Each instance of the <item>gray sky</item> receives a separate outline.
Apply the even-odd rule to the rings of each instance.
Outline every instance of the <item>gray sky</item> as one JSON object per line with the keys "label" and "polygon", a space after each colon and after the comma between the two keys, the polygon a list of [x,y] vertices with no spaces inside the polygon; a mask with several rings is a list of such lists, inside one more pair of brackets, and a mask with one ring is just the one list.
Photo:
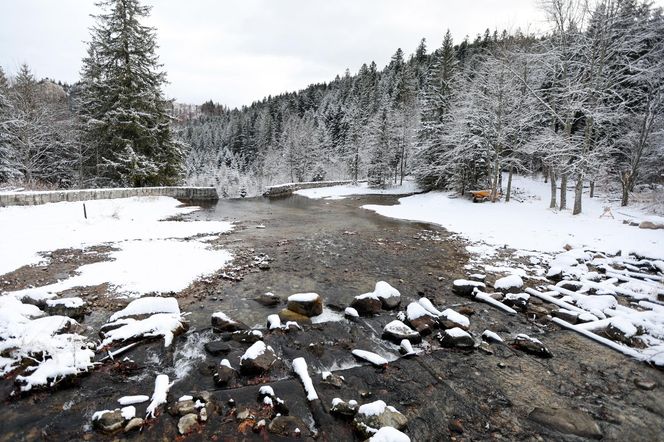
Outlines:
{"label": "gray sky", "polygon": [[[166,69],[170,83],[166,88],[167,95],[181,102],[197,104],[209,99],[232,106],[248,104],[267,95],[301,89],[312,83],[331,80],[347,68],[354,72],[365,62],[375,61],[381,69],[399,46],[408,54],[412,53],[422,37],[426,38],[429,51],[440,46],[445,30],[449,27],[457,43],[467,34],[472,38],[486,28],[543,30],[547,28],[537,0],[260,0],[145,0],[153,6],[150,24],[157,27],[160,58]],[[97,12],[93,0],[4,0],[0,10],[0,63],[8,74],[15,72],[21,63],[27,62],[38,77],[48,77],[72,83],[77,80],[92,18],[88,15]]]}

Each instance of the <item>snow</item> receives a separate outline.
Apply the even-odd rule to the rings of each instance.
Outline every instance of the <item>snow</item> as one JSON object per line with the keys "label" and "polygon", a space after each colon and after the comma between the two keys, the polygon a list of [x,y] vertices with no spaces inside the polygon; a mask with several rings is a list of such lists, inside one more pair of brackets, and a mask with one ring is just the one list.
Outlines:
{"label": "snow", "polygon": [[469,333],[458,327],[453,327],[455,328],[448,329],[444,331],[444,333],[451,337],[456,338],[467,337],[471,337]]}
{"label": "snow", "polygon": [[521,288],[524,284],[522,278],[517,275],[514,274],[498,279],[493,286],[497,289],[501,289],[508,290],[514,288]]}
{"label": "snow", "polygon": [[132,404],[131,406],[127,406],[120,409],[122,417],[126,420],[130,420],[136,416],[136,409]]}
{"label": "snow", "polygon": [[307,303],[314,302],[321,298],[318,294],[314,293],[300,293],[298,294],[289,295],[288,300],[289,301]]}
{"label": "snow", "polygon": [[217,318],[225,322],[232,324],[236,324],[238,322],[232,319],[224,313],[222,312],[216,312],[212,314],[212,318]]}
{"label": "snow", "polygon": [[400,320],[394,320],[384,326],[384,331],[396,334],[396,335],[401,334],[414,334],[418,333]]}
{"label": "snow", "polygon": [[264,353],[268,350],[273,351],[271,347],[266,345],[263,341],[257,341],[249,347],[240,359],[240,362],[247,360],[252,360],[256,358]]}
{"label": "snow", "polygon": [[443,313],[436,309],[429,299],[423,297],[418,300],[419,304],[428,312],[435,316],[441,316]]}
{"label": "snow", "polygon": [[[77,269],[78,275],[50,285],[13,292],[19,297],[54,297],[55,293],[81,286],[92,286],[108,283],[116,293],[137,296],[154,292],[177,292],[187,288],[194,280],[213,273],[227,264],[232,258],[231,254],[224,250],[210,250],[207,245],[196,241],[160,240],[150,241],[129,241],[114,245],[120,250],[110,253],[111,261],[99,262],[82,266]],[[175,255],[179,259],[172,259]]]}
{"label": "snow", "polygon": [[452,322],[460,325],[466,328],[470,326],[470,322],[467,317],[453,310],[448,308],[440,314],[447,319]]}
{"label": "snow", "polygon": [[93,367],[94,351],[88,348],[78,348],[74,347],[54,353],[51,358],[43,361],[35,367],[31,374],[24,376],[17,376],[16,379],[19,382],[21,391],[25,392],[31,390],[36,387],[52,386],[58,381],[65,377],[88,371]]}
{"label": "snow", "polygon": [[424,316],[434,316],[430,312],[425,309],[422,305],[416,302],[412,302],[407,306],[406,313],[407,319],[410,321],[417,319]]}
{"label": "snow", "polygon": [[122,319],[116,322],[124,324],[120,327],[107,331],[101,345],[103,347],[119,341],[125,341],[125,340],[160,336],[164,338],[164,347],[169,347],[173,340],[175,332],[183,327],[183,320],[180,314],[164,313],[158,313],[142,320],[128,319]]}
{"label": "snow", "polygon": [[637,329],[628,319],[621,317],[616,317],[611,319],[610,324],[615,328],[621,331],[626,338],[629,338],[637,334]]}
{"label": "snow", "polygon": [[314,316],[310,318],[312,324],[316,324],[328,322],[337,322],[343,320],[344,316],[339,313],[332,310],[326,307],[325,307],[320,315]]}
{"label": "snow", "polygon": [[384,281],[378,281],[375,286],[374,293],[377,297],[384,299],[396,298],[400,298],[400,293],[397,289],[393,287],[388,283]]}
{"label": "snow", "polygon": [[70,298],[50,299],[46,300],[46,305],[49,307],[54,307],[75,308],[79,308],[87,304],[79,297],[68,297]]}
{"label": "snow", "polygon": [[132,301],[123,309],[115,313],[110,317],[109,322],[130,316],[134,316],[158,313],[165,313],[180,314],[179,304],[176,298],[168,297],[144,297]]}
{"label": "snow", "polygon": [[351,307],[347,307],[344,311],[344,313],[345,315],[350,317],[359,318],[359,314],[356,309]]}
{"label": "snow", "polygon": [[[435,223],[472,241],[482,241],[491,245],[546,252],[558,252],[567,244],[577,248],[583,247],[607,252],[630,251],[656,259],[664,259],[664,230],[639,229],[622,223],[623,220],[632,217],[623,215],[617,206],[600,198],[584,198],[583,214],[573,216],[569,210],[559,212],[547,209],[549,198],[549,184],[526,177],[515,176],[513,180],[513,187],[526,190],[534,196],[523,202],[473,203],[465,198],[451,198],[449,192],[433,192],[401,198],[399,204],[391,206],[367,205],[362,207],[388,217]],[[599,217],[607,206],[613,206],[615,219]],[[567,201],[573,201],[572,188]]]}
{"label": "snow", "polygon": [[396,429],[392,427],[381,427],[369,440],[369,442],[410,442],[411,440],[407,435]]}
{"label": "snow", "polygon": [[352,354],[357,357],[365,360],[373,364],[378,366],[382,366],[388,364],[388,360],[381,356],[375,353],[363,350],[355,349],[357,350],[352,350]]}
{"label": "snow", "polygon": [[169,383],[169,379],[167,375],[161,374],[156,377],[154,391],[152,396],[151,401],[146,410],[146,417],[155,417],[155,413],[158,407],[163,404],[167,402],[167,395],[172,383]]}
{"label": "snow", "polygon": [[491,340],[499,342],[503,342],[503,340],[498,334],[494,332],[489,330],[485,330],[482,334],[482,337],[485,337]]}
{"label": "snow", "polygon": [[178,402],[182,402],[186,401],[193,400],[193,396],[189,395],[182,395],[178,400]]}
{"label": "snow", "polygon": [[415,182],[407,180],[400,186],[389,187],[385,189],[378,189],[370,188],[367,183],[359,183],[356,185],[350,184],[297,190],[293,193],[314,199],[341,199],[341,197],[356,195],[394,195],[415,193],[421,191]]}
{"label": "snow", "polygon": [[222,361],[220,363],[221,366],[225,366],[232,369],[232,367],[228,359],[222,359]]}
{"label": "snow", "polygon": [[276,314],[272,314],[267,317],[268,330],[277,329],[278,329],[282,327],[281,321],[278,315]]}
{"label": "snow", "polygon": [[149,397],[146,395],[135,395],[131,396],[124,396],[118,399],[118,403],[123,406],[137,404],[145,402],[149,400]]}
{"label": "snow", "polygon": [[404,350],[406,355],[409,355],[414,353],[414,349],[413,349],[412,345],[408,339],[403,339],[400,344],[400,347]]}
{"label": "snow", "polygon": [[[178,207],[182,204],[176,199],[168,197],[135,197],[122,199],[85,201],[88,219],[83,218],[82,202],[64,202],[30,206],[13,206],[0,208],[0,231],[13,233],[0,236],[0,275],[7,273],[25,265],[37,264],[43,260],[40,253],[67,248],[84,248],[100,244],[115,243],[131,240],[154,240],[172,238],[184,238],[207,233],[222,233],[233,229],[229,222],[213,221],[182,222],[178,221],[159,221],[166,218],[189,213],[199,209],[196,207]],[[160,268],[162,277],[168,277],[168,269]],[[184,256],[177,264],[186,265],[188,260]]]}
{"label": "snow", "polygon": [[392,406],[388,406],[383,400],[378,400],[373,402],[369,403],[363,405],[358,408],[358,414],[361,414],[365,416],[376,416],[382,414],[387,409],[393,412],[402,414]]}
{"label": "snow", "polygon": [[470,286],[480,288],[480,287],[484,289],[485,285],[483,282],[468,280],[462,279],[457,279],[453,281],[453,285],[458,287],[459,286]]}
{"label": "snow", "polygon": [[267,396],[263,398],[263,404],[269,406],[273,406],[273,403],[272,398],[271,398]]}
{"label": "snow", "polygon": [[513,309],[498,301],[494,299],[488,294],[475,289],[474,294],[474,300],[482,301],[500,309],[505,311],[510,314],[516,314],[517,312]]}
{"label": "snow", "polygon": [[270,386],[261,386],[259,390],[259,395],[265,395],[273,397],[275,394],[273,388]]}
{"label": "snow", "polygon": [[292,364],[294,372],[300,377],[302,383],[307,394],[307,399],[310,401],[317,400],[318,396],[316,392],[311,378],[308,372],[307,364],[304,358],[300,357],[293,360]]}

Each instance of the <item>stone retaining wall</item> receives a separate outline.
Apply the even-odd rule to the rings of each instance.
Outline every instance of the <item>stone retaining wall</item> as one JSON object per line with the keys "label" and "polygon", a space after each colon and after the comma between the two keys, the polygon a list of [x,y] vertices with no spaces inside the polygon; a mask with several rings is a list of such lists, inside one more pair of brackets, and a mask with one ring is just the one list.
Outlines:
{"label": "stone retaining wall", "polygon": [[142,188],[108,188],[54,191],[34,192],[22,192],[0,193],[0,206],[29,205],[34,205],[66,201],[81,201],[103,199],[112,199],[143,196],[167,196],[182,200],[204,200],[213,201],[219,199],[216,189],[212,187],[144,187]]}
{"label": "stone retaining wall", "polygon": [[329,181],[313,182],[291,183],[276,185],[267,187],[263,195],[265,197],[272,197],[289,195],[295,191],[303,189],[315,188],[351,184],[351,180],[346,180],[344,181]]}

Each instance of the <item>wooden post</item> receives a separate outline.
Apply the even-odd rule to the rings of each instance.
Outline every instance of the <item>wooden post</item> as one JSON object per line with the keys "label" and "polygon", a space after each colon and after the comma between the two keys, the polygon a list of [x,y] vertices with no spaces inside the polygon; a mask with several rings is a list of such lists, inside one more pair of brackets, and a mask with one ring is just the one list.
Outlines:
{"label": "wooden post", "polygon": [[87,214],[86,207],[85,203],[83,203],[84,218],[87,220]]}

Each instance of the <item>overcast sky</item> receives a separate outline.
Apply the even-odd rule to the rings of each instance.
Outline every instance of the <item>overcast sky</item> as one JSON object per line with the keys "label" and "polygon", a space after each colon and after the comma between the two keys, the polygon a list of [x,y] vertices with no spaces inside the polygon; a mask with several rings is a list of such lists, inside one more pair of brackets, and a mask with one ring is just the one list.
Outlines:
{"label": "overcast sky", "polygon": [[[472,38],[486,28],[544,30],[547,26],[536,0],[225,0],[152,0],[144,2],[153,6],[150,24],[157,27],[160,57],[168,74],[167,95],[181,102],[197,104],[209,99],[231,106],[248,104],[267,95],[301,89],[312,83],[331,80],[347,68],[354,72],[365,62],[375,61],[381,69],[399,46],[408,54],[412,53],[422,37],[426,38],[429,51],[440,46],[444,32],[449,27],[457,43],[467,34]],[[0,10],[0,63],[7,73],[14,73],[22,62],[29,63],[38,78],[47,77],[72,83],[77,80],[95,7],[93,0],[4,0]]]}

